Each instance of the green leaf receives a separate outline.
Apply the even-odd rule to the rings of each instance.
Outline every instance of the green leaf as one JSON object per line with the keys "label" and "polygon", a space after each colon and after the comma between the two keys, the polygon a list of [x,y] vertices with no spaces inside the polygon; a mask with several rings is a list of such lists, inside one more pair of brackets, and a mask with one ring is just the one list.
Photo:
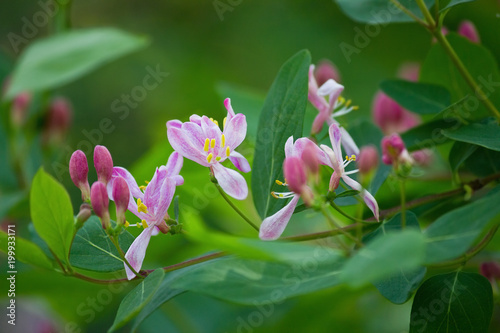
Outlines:
{"label": "green leaf", "polygon": [[7,118],[8,112],[6,107],[4,108],[7,104],[0,105],[0,112],[4,113],[0,119],[0,161],[2,161],[0,164],[0,189],[18,189],[16,176],[13,171],[11,165],[11,161],[12,157],[10,153],[9,144],[9,140],[7,132],[4,125],[8,119]]}
{"label": "green leaf", "polygon": [[335,196],[335,198],[347,197],[354,196],[360,193],[360,191],[354,190],[347,190],[345,191],[344,191]]}
{"label": "green leaf", "polygon": [[446,88],[437,85],[406,81],[402,80],[389,80],[381,83],[380,86],[384,92],[402,106],[410,111],[420,114],[435,114],[447,108],[450,104],[450,95]]}
{"label": "green leaf", "polygon": [[461,165],[475,152],[478,146],[458,141],[453,144],[453,145],[450,151],[449,156],[449,160],[450,166],[453,172],[456,172]]}
{"label": "green leaf", "polygon": [[151,299],[160,286],[165,274],[162,269],[157,269],[149,275],[128,294],[124,298],[119,306],[115,320],[112,326],[107,332],[112,332],[123,326],[137,315]]}
{"label": "green leaf", "polygon": [[421,150],[421,149],[443,144],[449,140],[442,134],[442,130],[454,126],[454,122],[451,122],[446,119],[436,119],[438,120],[431,121],[418,126],[411,129],[402,134],[401,136],[406,146],[409,151]]}
{"label": "green leaf", "polygon": [[481,147],[477,146],[478,147],[464,163],[467,170],[480,177],[486,177],[492,174],[500,172],[500,152],[495,151]]}
{"label": "green leaf", "polygon": [[148,42],[146,38],[135,36],[113,28],[94,28],[90,29],[75,30],[46,38],[34,42],[27,47],[16,66],[13,73],[11,84],[6,94],[6,98],[11,98],[24,91],[35,92],[58,87],[77,79],[102,65],[146,46]]}
{"label": "green leaf", "polygon": [[[427,269],[424,267],[420,267],[410,271],[402,270],[391,276],[374,284],[381,294],[390,301],[396,304],[402,304],[406,302],[417,288],[425,276]],[[382,224],[378,229],[373,232],[368,234],[363,237],[363,242],[367,243],[379,237],[383,237],[387,232],[400,231],[402,224],[400,212],[388,221]],[[408,211],[406,213],[406,227],[421,230],[416,216],[412,212]]]}
{"label": "green leaf", "polygon": [[[474,91],[469,86],[441,46],[436,43],[431,49],[422,66],[420,77],[420,81],[440,85],[447,88],[451,94],[453,101],[457,101],[467,95],[468,97],[458,111],[460,112],[460,116],[465,119],[479,119],[484,117],[490,115],[489,111],[484,107]],[[483,92],[487,95],[494,105],[500,106],[500,76],[496,61],[490,51],[480,44],[473,43],[462,36],[450,32],[446,37],[453,48],[471,75],[482,88]]]}
{"label": "green leaf", "polygon": [[[336,0],[343,12],[352,19],[361,23],[380,24],[403,22],[411,22],[414,20],[388,0]],[[422,18],[422,14],[415,0],[399,0],[400,3],[418,17]],[[434,4],[434,0],[424,0],[425,3],[428,9]]]}
{"label": "green leaf", "polygon": [[[9,239],[9,235],[3,231],[0,231],[0,250],[10,256],[9,251],[9,246],[13,245],[15,249],[10,249],[15,253],[12,255],[15,259],[27,264],[29,264],[49,269],[53,269],[52,263],[47,257],[41,249],[35,244],[14,234],[16,239]],[[10,244],[8,243],[14,241],[14,244]],[[15,232],[15,227],[13,228],[14,232]]]}
{"label": "green leaf", "polygon": [[487,121],[489,122],[474,123],[463,126],[458,129],[453,131],[449,130],[443,130],[442,133],[447,137],[454,140],[473,144],[481,146],[491,150],[500,151],[500,128],[498,124],[494,121]]}
{"label": "green leaf", "polygon": [[69,196],[63,186],[41,168],[34,177],[30,194],[30,207],[33,224],[40,237],[46,242],[49,247],[59,259],[67,263],[70,248],[74,230],[74,221],[73,210]]}
{"label": "green leaf", "polygon": [[498,186],[485,197],[467,205],[451,211],[441,216],[423,232],[427,237],[426,263],[431,264],[456,258],[464,254],[472,245],[489,224],[491,220],[500,215],[500,186]]}
{"label": "green leaf", "polygon": [[303,120],[307,102],[308,82],[308,70],[312,59],[307,49],[299,52],[287,61],[281,68],[271,87],[266,99],[260,116],[252,175],[252,190],[254,203],[261,219],[273,214],[286,205],[286,200],[277,200],[270,195],[271,191],[279,189],[274,180],[282,179],[282,166],[285,155],[284,146],[287,139],[292,136],[296,139],[302,136]]}
{"label": "green leaf", "polygon": [[2,202],[2,206],[0,208],[0,220],[8,214],[10,210],[24,200],[27,200],[28,193],[24,191],[16,191],[18,192],[8,193],[3,193],[0,197],[0,201]]}
{"label": "green leaf", "polygon": [[487,332],[493,312],[493,297],[491,284],[486,278],[478,274],[459,271],[435,276],[424,282],[417,292],[411,309],[410,333],[425,332],[461,332],[480,333]]}
{"label": "green leaf", "polygon": [[475,1],[476,0],[451,0],[449,3],[440,9],[440,12],[442,12],[449,8],[453,7],[457,5],[459,5],[463,3]]}
{"label": "green leaf", "polygon": [[411,228],[398,232],[389,232],[381,237],[376,238],[358,251],[354,256],[347,261],[341,273],[341,280],[346,283],[354,287],[359,287],[366,284],[374,282],[379,282],[402,271],[409,272],[419,267],[423,262],[425,254],[425,238],[420,232]]}
{"label": "green leaf", "polygon": [[[124,264],[116,248],[113,244],[104,230],[98,217],[92,215],[84,224],[82,228],[77,232],[72,245],[70,255],[70,262],[72,266],[83,269],[101,272],[112,272],[124,269]],[[125,253],[135,239],[128,231],[124,230],[119,237],[119,245]]]}

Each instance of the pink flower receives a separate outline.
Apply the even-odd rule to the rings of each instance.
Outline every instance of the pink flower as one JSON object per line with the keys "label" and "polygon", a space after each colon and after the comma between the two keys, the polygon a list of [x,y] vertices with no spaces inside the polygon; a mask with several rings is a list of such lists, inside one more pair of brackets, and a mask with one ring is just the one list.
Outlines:
{"label": "pink flower", "polygon": [[458,28],[458,33],[461,35],[465,37],[474,43],[480,43],[480,38],[476,28],[474,24],[470,21],[465,20],[460,23],[460,24]]}
{"label": "pink flower", "polygon": [[338,70],[334,64],[328,60],[324,59],[319,62],[318,66],[314,72],[314,75],[318,85],[320,86],[330,79],[335,80],[333,81],[339,82],[341,81],[340,74]]}
{"label": "pink flower", "polygon": [[[126,180],[130,193],[130,197],[128,205],[128,210],[138,217],[142,221],[136,225],[145,228],[140,235],[136,238],[129,248],[125,257],[136,272],[140,270],[143,262],[148,244],[152,235],[158,234],[159,230],[168,230],[165,220],[170,218],[167,212],[174,195],[176,186],[183,184],[184,180],[179,174],[183,164],[183,158],[176,151],[170,155],[167,165],[156,169],[155,174],[147,186],[138,186],[134,178],[126,169],[119,167],[114,167],[111,179],[107,186],[107,190],[109,198],[114,200],[113,195],[114,182],[121,177]],[[134,278],[135,274],[124,264],[127,276],[129,280]]]}
{"label": "pink flower", "polygon": [[373,117],[374,121],[382,130],[386,134],[399,133],[404,132],[409,129],[416,126],[420,123],[420,118],[416,115],[406,110],[388,96],[382,92],[378,92],[375,97],[373,104]]}
{"label": "pink flower", "polygon": [[413,163],[412,159],[408,152],[402,139],[398,134],[394,133],[389,136],[384,137],[381,142],[382,148],[382,159],[383,163],[388,165],[404,163]]}
{"label": "pink flower", "polygon": [[192,115],[189,122],[182,123],[178,120],[167,121],[167,134],[169,142],[176,151],[183,156],[203,166],[209,167],[213,175],[216,179],[223,190],[235,199],[242,200],[246,198],[248,194],[248,188],[245,180],[242,175],[231,169],[224,167],[221,163],[228,159],[242,172],[249,172],[251,169],[249,164],[245,157],[234,150],[243,142],[246,135],[247,128],[246,117],[242,114],[235,114],[231,106],[230,99],[228,98],[223,102],[228,112],[223,124],[223,130],[220,129],[217,121],[205,116]]}
{"label": "pink flower", "polygon": [[352,162],[356,160],[356,155],[346,156],[346,160],[343,160],[342,156],[341,147],[342,134],[339,128],[336,124],[332,124],[329,129],[329,132],[332,148],[325,145],[320,145],[321,149],[325,152],[328,158],[325,164],[334,169],[334,172],[331,177],[330,182],[330,191],[333,191],[338,188],[341,179],[350,187],[355,190],[360,191],[360,194],[368,207],[373,213],[378,222],[379,219],[379,207],[374,197],[369,192],[362,188],[361,184],[348,176],[359,171],[357,170],[345,171],[345,167]]}
{"label": "pink flower", "polygon": [[313,195],[312,191],[307,184],[308,175],[312,171],[303,158],[312,152],[321,164],[327,164],[327,158],[321,149],[315,144],[307,138],[300,138],[293,142],[293,137],[290,137],[285,144],[285,150],[284,173],[286,183],[277,182],[278,184],[290,187],[291,192],[271,193],[275,198],[282,199],[291,198],[290,202],[283,208],[271,216],[265,218],[260,227],[259,237],[264,240],[274,240],[280,237],[287,225],[301,196],[306,204],[311,203]]}

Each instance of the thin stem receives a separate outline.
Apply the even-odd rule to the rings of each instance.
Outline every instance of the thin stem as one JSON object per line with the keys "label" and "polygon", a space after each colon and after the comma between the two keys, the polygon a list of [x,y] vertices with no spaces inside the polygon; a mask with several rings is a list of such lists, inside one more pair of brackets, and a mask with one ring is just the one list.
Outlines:
{"label": "thin stem", "polygon": [[226,202],[232,207],[234,211],[240,215],[248,224],[258,232],[260,230],[259,229],[243,212],[231,202],[227,195],[217,183],[214,183],[219,192]]}
{"label": "thin stem", "polygon": [[112,242],[116,248],[119,253],[121,258],[123,261],[132,272],[138,277],[142,279],[143,278],[145,278],[137,272],[131,265],[125,257],[125,255],[118,242],[117,236],[111,235],[109,237]]}
{"label": "thin stem", "polygon": [[353,217],[344,212],[341,208],[332,201],[329,201],[330,205],[338,212],[343,216],[353,221],[358,222],[365,222],[364,220]]}
{"label": "thin stem", "polygon": [[92,278],[81,274],[77,272],[75,272],[70,276],[72,276],[79,279],[98,284],[108,284],[121,283],[128,282],[128,279],[126,278],[110,280],[104,280]]}
{"label": "thin stem", "polygon": [[[216,252],[191,259],[175,264],[169,266],[163,267],[164,272],[169,272],[194,265],[200,263],[215,259],[221,257],[228,255],[228,253],[220,251],[221,252]],[[144,270],[144,272],[148,274],[154,271],[155,270]]]}
{"label": "thin stem", "polygon": [[400,184],[400,188],[401,206],[401,214],[402,228],[403,230],[406,226],[406,202],[405,185],[404,181],[405,182],[404,178],[399,180]]}
{"label": "thin stem", "polygon": [[427,26],[426,22],[425,22],[418,17],[412,12],[400,3],[399,1],[395,0],[390,0],[395,6],[409,16],[418,23],[423,26],[427,28]]}
{"label": "thin stem", "polygon": [[[343,230],[341,226],[336,223],[336,222],[330,215],[325,208],[326,207],[321,207],[321,211],[328,221],[335,229],[335,230],[339,230],[341,234],[352,240],[354,242],[361,247],[363,247],[364,246],[362,242],[353,236],[349,233]],[[345,249],[348,250],[348,248]]]}

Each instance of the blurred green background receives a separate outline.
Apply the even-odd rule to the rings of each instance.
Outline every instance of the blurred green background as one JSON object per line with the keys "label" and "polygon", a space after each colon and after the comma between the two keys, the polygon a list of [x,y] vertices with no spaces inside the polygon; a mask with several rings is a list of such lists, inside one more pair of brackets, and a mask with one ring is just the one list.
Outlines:
{"label": "blurred green background", "polygon": [[[347,97],[361,108],[347,118],[370,117],[372,99],[382,79],[394,78],[400,65],[408,61],[421,62],[432,44],[430,35],[416,24],[398,24],[382,27],[380,33],[348,61],[339,46],[342,41],[354,46],[358,28],[364,31],[365,25],[353,22],[341,13],[334,1],[244,1],[220,1],[232,8],[219,16],[212,1],[119,1],[75,0],[71,12],[72,28],[114,26],[129,32],[149,36],[151,43],[147,48],[106,65],[55,92],[70,99],[74,107],[73,126],[61,152],[63,163],[85,138],[85,132],[97,129],[102,118],[110,118],[115,127],[112,133],[104,135],[93,143],[105,145],[112,153],[115,164],[132,169],[139,182],[150,179],[155,167],[165,163],[170,150],[166,137],[165,121],[176,118],[184,121],[193,113],[210,115],[217,119],[224,118],[223,98],[230,96],[221,95],[221,85],[246,91],[258,101],[263,99],[281,65],[300,49],[309,49],[315,63],[322,59],[329,59],[339,68]],[[289,300],[270,310],[235,305],[193,294],[184,294],[166,304],[139,328],[141,332],[156,332],[159,327],[168,332],[403,332],[408,330],[411,302],[402,306],[393,305],[378,294],[375,288],[352,291],[341,286],[333,289]],[[110,327],[120,301],[131,285],[94,311],[95,319],[84,312],[90,308],[87,297],[96,298],[104,287],[50,273],[19,264],[17,299],[28,307],[26,321],[44,317],[59,332],[101,332]],[[181,197],[197,206],[207,222],[214,227],[241,234],[251,233],[214,193],[204,169],[186,160],[183,172],[187,184],[179,190]],[[483,44],[492,51],[496,59],[500,62],[500,22],[498,0],[480,0],[454,8],[444,21],[449,30],[454,30],[463,19],[471,20],[477,27]],[[2,81],[11,69],[18,56],[6,36],[12,32],[20,35],[26,18],[29,22],[42,7],[35,1],[20,0],[2,4],[0,14],[0,77]],[[179,237],[161,236],[152,239],[145,262],[147,268],[169,265],[209,250],[193,245]],[[113,103],[142,83],[150,67],[160,69],[169,75],[125,116],[113,111]],[[65,172],[61,181],[70,191],[75,208],[79,206],[79,193]],[[256,119],[260,111],[258,102],[253,109],[241,104],[249,118]],[[48,29],[41,28],[32,40],[45,36]],[[195,203],[197,197],[214,199],[209,203]],[[242,206],[252,210],[252,205],[249,198]],[[248,143],[240,149],[248,150],[253,144]],[[96,180],[91,168],[90,181]],[[232,106],[239,112],[239,105],[235,102]]]}

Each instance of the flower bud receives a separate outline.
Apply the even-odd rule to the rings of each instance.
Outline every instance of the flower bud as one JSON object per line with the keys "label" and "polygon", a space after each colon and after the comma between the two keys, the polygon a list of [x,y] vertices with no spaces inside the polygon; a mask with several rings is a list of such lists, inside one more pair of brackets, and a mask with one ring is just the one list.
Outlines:
{"label": "flower bud", "polygon": [[398,134],[392,134],[392,135],[384,137],[381,144],[383,153],[382,158],[383,163],[389,165],[394,164],[392,163],[397,163],[403,153],[406,149],[404,142]]}
{"label": "flower bud", "polygon": [[412,62],[409,62],[405,63],[399,68],[397,76],[406,80],[414,82],[418,81],[418,79],[420,71],[420,64],[418,63]]}
{"label": "flower bud", "polygon": [[422,149],[424,150],[419,150],[411,153],[411,156],[417,165],[425,167],[430,165],[432,161],[433,154],[431,150],[427,149]]}
{"label": "flower bud", "polygon": [[476,28],[474,24],[470,21],[465,20],[460,23],[460,24],[458,28],[458,33],[461,35],[465,37],[474,43],[480,43],[480,38]]}
{"label": "flower bud", "polygon": [[294,192],[298,194],[302,193],[307,181],[307,175],[306,177],[305,167],[302,160],[300,158],[291,156],[285,159],[283,168],[284,170],[284,176],[289,188]]}
{"label": "flower bud", "polygon": [[51,104],[48,111],[45,130],[44,133],[44,139],[49,142],[60,143],[63,141],[69,128],[71,124],[72,116],[72,108],[68,100],[64,98],[56,98]]}
{"label": "flower bud", "polygon": [[13,99],[11,109],[11,120],[13,125],[18,128],[22,126],[25,122],[27,118],[29,108],[31,100],[31,94],[27,92],[23,92],[18,95]]}
{"label": "flower bud", "polygon": [[109,151],[105,146],[97,145],[94,150],[94,165],[97,173],[98,179],[101,183],[107,184],[111,178],[113,170],[113,163],[111,155]]}
{"label": "flower bud", "polygon": [[77,229],[81,228],[86,221],[90,218],[92,213],[91,207],[88,203],[84,203],[80,206],[80,210],[77,216],[76,217],[76,227]]}
{"label": "flower bud", "polygon": [[117,223],[121,225],[125,224],[125,213],[127,210],[130,198],[130,191],[128,185],[126,181],[123,177],[118,177],[114,179],[112,189],[112,197],[116,205],[116,209]]}
{"label": "flower bud", "polygon": [[420,118],[401,107],[398,103],[382,92],[378,92],[375,97],[372,109],[373,117],[374,121],[382,130],[385,134],[399,133],[403,132],[419,124],[420,122]]}
{"label": "flower bud", "polygon": [[305,167],[308,174],[317,174],[319,170],[319,164],[320,166],[319,159],[317,153],[318,148],[317,147],[313,142],[308,140],[305,144],[305,147],[302,153],[301,158],[302,161]]}
{"label": "flower bud", "polygon": [[99,181],[95,181],[91,188],[91,195],[90,195],[92,207],[95,213],[101,220],[103,228],[107,229],[111,226],[110,222],[109,209],[109,202],[107,190],[105,184]]}
{"label": "flower bud", "polygon": [[87,159],[85,155],[81,150],[76,150],[72,155],[70,159],[69,166],[69,170],[70,176],[74,184],[81,190],[82,194],[82,201],[88,201],[90,197],[90,188],[87,177],[88,175],[88,166]]}
{"label": "flower bud", "polygon": [[324,83],[330,79],[332,79],[337,82],[340,82],[340,75],[338,70],[334,64],[328,60],[324,59],[325,60],[321,60],[316,69],[314,75],[317,82],[318,86],[322,86]]}
{"label": "flower bud", "polygon": [[378,165],[378,159],[379,161],[378,152],[376,147],[372,145],[368,145],[361,148],[361,149],[356,161],[358,166],[359,172],[362,174],[367,174],[376,169]]}
{"label": "flower bud", "polygon": [[496,262],[492,261],[488,262],[483,262],[480,266],[480,271],[481,275],[482,275],[492,282],[497,279],[500,279],[500,264]]}

